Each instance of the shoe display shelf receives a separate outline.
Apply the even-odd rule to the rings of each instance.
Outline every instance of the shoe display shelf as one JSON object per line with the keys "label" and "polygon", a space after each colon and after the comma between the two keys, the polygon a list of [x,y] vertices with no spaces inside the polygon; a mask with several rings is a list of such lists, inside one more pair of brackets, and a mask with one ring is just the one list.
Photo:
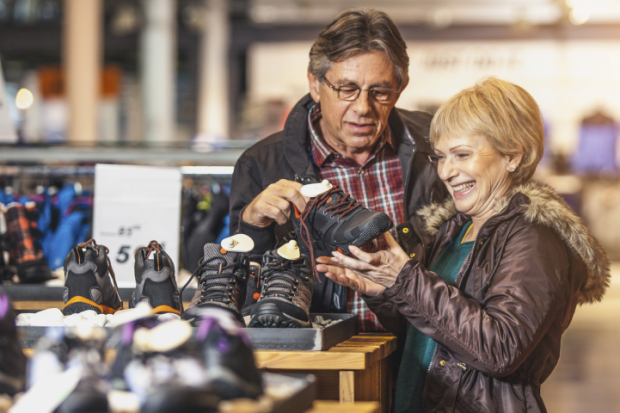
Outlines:
{"label": "shoe display shelf", "polygon": [[345,341],[332,347],[326,351],[293,351],[259,350],[254,352],[258,368],[273,372],[281,373],[313,374],[317,380],[318,388],[317,399],[322,400],[334,400],[342,403],[365,402],[378,402],[381,413],[388,413],[390,409],[393,384],[392,363],[397,344],[396,337],[388,333],[360,333]]}
{"label": "shoe display shelf", "polygon": [[[313,321],[319,316],[326,320],[340,320],[323,328],[301,329],[278,329],[278,334],[273,334],[273,329],[259,328],[247,328],[248,333],[253,341],[254,348],[258,350],[323,351],[349,339],[357,333],[357,316],[350,314],[311,314]],[[64,287],[50,287],[42,285],[4,285],[4,290],[18,312],[34,312],[52,308],[62,309],[64,305],[62,297]],[[124,303],[124,308],[128,308],[128,303],[134,290],[130,288],[120,288],[119,292]],[[184,307],[187,308],[195,290],[188,288],[183,294]],[[28,340],[37,340],[40,336],[37,330],[29,330],[26,336]]]}
{"label": "shoe display shelf", "polygon": [[[309,380],[306,387],[300,388],[296,399],[292,397],[282,401],[282,406],[289,406],[285,400],[295,400],[294,406],[306,406],[301,410],[287,407],[272,412],[303,412],[315,398],[310,398],[310,394],[316,395],[316,399],[326,401],[332,400],[340,403],[354,403],[349,405],[343,404],[339,406],[355,406],[359,402],[376,402],[361,405],[360,410],[339,409],[329,410],[326,406],[336,406],[328,403],[312,409],[307,412],[376,412],[389,413],[393,383],[392,368],[392,357],[397,345],[396,337],[389,334],[361,333],[324,351],[253,350],[258,368],[266,372],[288,375],[314,375],[315,381]],[[22,347],[26,355],[31,356],[36,340],[42,336],[46,327],[20,327]],[[116,355],[115,350],[109,348],[106,352],[106,360],[111,363]],[[250,413],[255,410],[246,410]]]}

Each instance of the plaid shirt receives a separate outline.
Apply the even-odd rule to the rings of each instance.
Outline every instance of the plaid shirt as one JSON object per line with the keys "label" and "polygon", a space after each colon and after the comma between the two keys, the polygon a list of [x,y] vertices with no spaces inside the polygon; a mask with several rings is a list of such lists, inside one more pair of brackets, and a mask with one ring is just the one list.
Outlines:
{"label": "plaid shirt", "polygon": [[15,203],[10,205],[5,214],[7,224],[7,228],[11,238],[11,255],[19,265],[30,261],[41,260],[44,258],[42,249],[37,245],[34,244],[38,241],[33,237],[38,229],[36,219],[29,219],[28,214],[36,214],[33,207],[27,208],[20,204]]}
{"label": "plaid shirt", "polygon": [[[319,169],[319,180],[325,179],[336,184],[355,199],[362,205],[371,210],[385,212],[397,226],[405,221],[403,177],[400,163],[390,129],[387,127],[375,147],[373,152],[362,166],[350,159],[336,152],[319,138],[314,126],[322,117],[320,104],[317,104],[309,111],[308,124],[311,136],[311,150],[314,162]],[[370,311],[359,293],[349,290],[348,297],[348,312],[359,315],[360,319],[359,331],[385,331],[375,315]],[[373,241],[371,252],[387,249],[386,241],[382,237]],[[391,235],[398,239],[396,229],[392,227]]]}

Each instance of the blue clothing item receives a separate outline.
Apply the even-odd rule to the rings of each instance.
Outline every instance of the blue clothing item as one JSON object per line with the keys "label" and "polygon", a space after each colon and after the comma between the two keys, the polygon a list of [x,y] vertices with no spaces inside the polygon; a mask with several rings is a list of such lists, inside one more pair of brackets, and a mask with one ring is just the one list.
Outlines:
{"label": "blue clothing item", "polygon": [[15,202],[15,198],[12,194],[8,194],[4,191],[6,190],[0,190],[0,203],[7,205],[13,202]]}
{"label": "blue clothing item", "polygon": [[50,247],[46,256],[48,263],[53,270],[63,266],[64,260],[71,249],[78,243],[84,241],[80,236],[85,236],[84,229],[84,221],[91,214],[87,211],[75,211],[62,218],[56,230],[51,237]]}
{"label": "blue clothing item", "polygon": [[225,238],[229,237],[230,234],[229,229],[229,225],[230,217],[231,216],[227,215],[223,218],[223,223],[224,227],[222,229],[215,242],[219,244]]}
{"label": "blue clothing item", "polygon": [[578,146],[572,159],[572,167],[575,172],[588,173],[614,173],[618,171],[618,167],[616,159],[616,148],[619,129],[617,124],[612,123],[598,125],[590,124],[582,125],[581,127]]}
{"label": "blue clothing item", "polygon": [[[436,342],[423,334],[411,324],[408,329],[407,337],[397,382],[394,406],[395,413],[421,413],[425,381],[436,347]],[[448,285],[453,285],[460,270],[471,250],[474,242],[461,243],[467,231],[472,224],[470,223],[465,225],[458,237],[448,244],[431,267],[431,271],[437,273]]]}

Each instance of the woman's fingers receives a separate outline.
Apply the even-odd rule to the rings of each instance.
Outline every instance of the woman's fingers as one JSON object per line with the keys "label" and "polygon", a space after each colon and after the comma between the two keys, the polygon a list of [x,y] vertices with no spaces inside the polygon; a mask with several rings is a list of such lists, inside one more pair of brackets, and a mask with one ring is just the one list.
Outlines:
{"label": "woman's fingers", "polygon": [[400,245],[397,242],[392,236],[389,232],[387,232],[383,234],[387,244],[389,248],[399,247],[400,249]]}
{"label": "woman's fingers", "polygon": [[376,267],[372,265],[360,260],[356,258],[348,257],[338,252],[332,252],[332,254],[338,263],[344,266],[353,270],[360,271],[370,271],[376,268]]}
{"label": "woman's fingers", "polygon": [[316,258],[316,262],[320,263],[321,264],[330,264],[334,263],[334,261],[333,257],[323,256]]}
{"label": "woman's fingers", "polygon": [[376,254],[370,253],[368,253],[359,248],[352,245],[349,248],[351,253],[358,259],[367,263],[370,264],[377,261],[377,258]]}

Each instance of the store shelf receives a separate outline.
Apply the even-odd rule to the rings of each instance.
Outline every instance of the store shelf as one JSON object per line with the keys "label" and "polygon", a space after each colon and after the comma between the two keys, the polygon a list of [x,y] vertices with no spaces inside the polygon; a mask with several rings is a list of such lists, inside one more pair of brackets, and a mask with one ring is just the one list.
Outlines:
{"label": "store shelf", "polygon": [[46,162],[95,163],[111,162],[116,163],[189,163],[214,166],[233,166],[243,152],[244,148],[224,149],[218,149],[208,152],[186,149],[171,148],[135,147],[128,148],[124,147],[109,148],[101,147],[89,148],[45,147],[3,147],[0,151],[0,163],[35,163]]}

